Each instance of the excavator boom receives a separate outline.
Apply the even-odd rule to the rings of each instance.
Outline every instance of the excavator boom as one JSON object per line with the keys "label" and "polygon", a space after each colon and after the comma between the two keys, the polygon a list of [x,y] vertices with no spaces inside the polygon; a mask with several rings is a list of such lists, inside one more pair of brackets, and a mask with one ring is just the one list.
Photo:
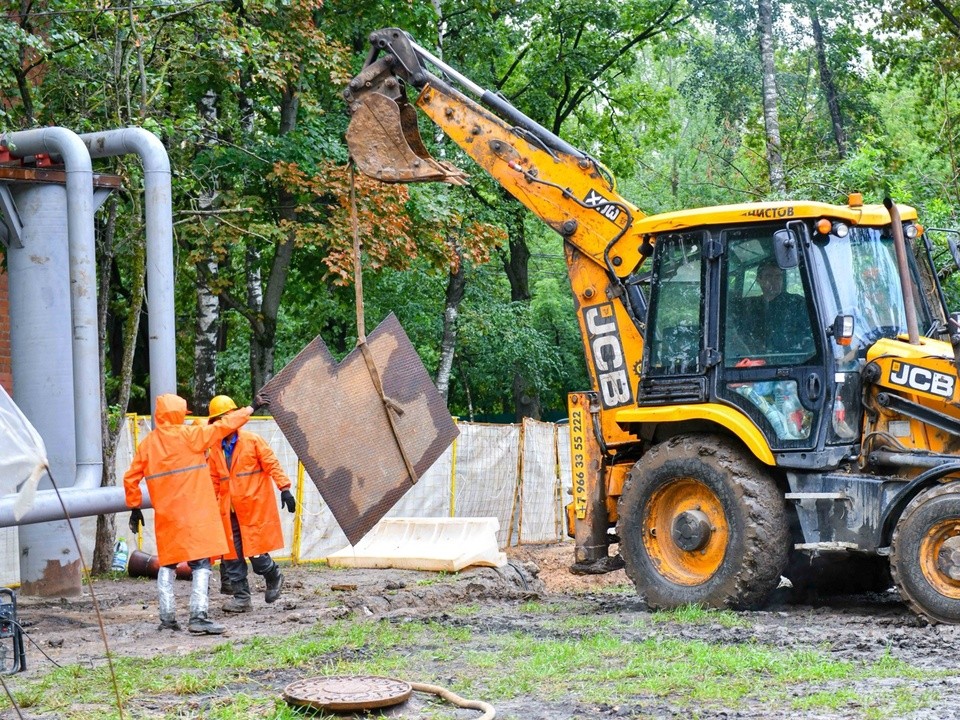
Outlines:
{"label": "excavator boom", "polygon": [[[481,88],[416,44],[401,29],[389,28],[370,35],[373,48],[365,66],[344,92],[352,118],[346,136],[351,155],[362,173],[385,182],[441,181],[461,185],[467,178],[462,171],[429,155],[419,134],[415,108],[408,103],[405,84],[421,90],[416,104],[434,123],[510,193],[579,250],[607,268],[613,278],[627,276],[642,260],[639,242],[620,242],[630,236],[631,225],[644,214],[617,193],[611,175],[597,162],[517,110],[500,96]],[[423,62],[429,62],[480,102],[473,100],[426,69]]]}

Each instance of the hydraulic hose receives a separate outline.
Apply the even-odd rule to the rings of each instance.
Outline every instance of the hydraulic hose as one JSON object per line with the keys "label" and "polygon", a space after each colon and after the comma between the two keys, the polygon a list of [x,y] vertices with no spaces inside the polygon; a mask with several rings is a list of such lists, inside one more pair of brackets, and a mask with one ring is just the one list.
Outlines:
{"label": "hydraulic hose", "polygon": [[409,684],[414,691],[429,693],[436,695],[462,708],[480,710],[485,713],[477,719],[480,720],[493,720],[496,716],[496,711],[493,706],[483,701],[469,700],[463,698],[449,690],[439,686],[422,683],[410,682]]}

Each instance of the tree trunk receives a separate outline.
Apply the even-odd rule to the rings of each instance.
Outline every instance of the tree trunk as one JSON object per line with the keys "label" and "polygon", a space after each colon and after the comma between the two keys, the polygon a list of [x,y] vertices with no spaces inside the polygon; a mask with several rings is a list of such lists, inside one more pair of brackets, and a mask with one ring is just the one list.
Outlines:
{"label": "tree trunk", "polygon": [[[28,128],[33,126],[35,122],[34,113],[34,106],[32,98],[32,84],[28,78],[27,57],[26,53],[27,47],[24,43],[19,43],[17,52],[18,60],[17,67],[13,69],[16,80],[23,113],[23,127]],[[28,17],[30,15],[32,3],[27,0],[21,0],[19,9],[20,25],[22,29],[34,32],[29,26]]]}
{"label": "tree trunk", "polygon": [[[511,286],[511,301],[529,303],[532,297],[529,285],[529,264],[530,252],[526,242],[524,221],[525,209],[517,202],[511,209],[508,230],[509,255],[503,258],[504,268]],[[535,386],[527,377],[523,370],[518,370],[513,374],[512,391],[516,421],[520,421],[525,417],[539,419],[541,415],[539,395]]]}
{"label": "tree trunk", "polygon": [[[102,377],[104,376],[106,365],[106,344],[111,272],[113,266],[115,227],[117,212],[117,200],[115,195],[108,200],[107,219],[101,237],[98,266],[98,337],[100,344],[99,362]],[[94,554],[91,560],[91,572],[101,574],[110,570],[112,563],[112,551],[116,536],[115,514],[98,516],[95,540]],[[115,446],[112,442],[109,425],[108,404],[105,383],[101,381],[100,393],[101,413],[101,438],[103,459],[101,487],[114,485],[115,471]]]}
{"label": "tree trunk", "polygon": [[512,389],[515,407],[515,421],[520,422],[527,417],[537,420],[541,420],[541,407],[538,391],[521,372],[515,372]]}
{"label": "tree trunk", "polygon": [[[200,261],[203,271],[197,273],[196,280],[197,307],[194,350],[194,375],[192,405],[195,412],[202,412],[217,393],[217,356],[220,321],[220,307],[219,296],[210,288],[218,276],[218,259],[211,250]],[[204,123],[203,140],[198,150],[202,150],[219,142],[217,96],[216,91],[208,90],[200,101],[200,113]],[[219,184],[216,172],[211,175],[211,184],[202,190],[198,199],[200,210],[210,210],[216,206],[219,193]]]}
{"label": "tree trunk", "polygon": [[511,287],[511,300],[515,302],[528,302],[532,297],[529,286],[529,264],[530,252],[525,239],[525,227],[524,223],[526,211],[524,207],[515,201],[511,201],[508,224],[508,237],[509,254],[502,256],[505,271]]}
{"label": "tree trunk", "polygon": [[[284,187],[278,191],[278,214],[281,222],[289,228],[285,238],[277,243],[268,278],[251,338],[251,394],[255,398],[263,386],[274,374],[275,337],[278,313],[293,254],[296,234],[294,228],[298,220],[297,198]],[[299,89],[288,84],[282,95],[280,113],[280,135],[290,134],[296,128],[299,105]]]}
{"label": "tree trunk", "polygon": [[[132,381],[134,356],[139,332],[139,324],[144,294],[146,267],[146,244],[142,233],[138,233],[135,240],[130,276],[130,302],[124,326],[120,382],[114,415],[116,422],[112,428],[108,422],[109,415],[106,394],[101,383],[101,400],[103,463],[101,486],[106,487],[115,485],[116,463],[116,450],[129,402]],[[101,245],[100,276],[98,331],[101,347],[101,373],[105,362],[107,301],[110,296],[110,280],[114,248],[113,243],[116,213],[116,200],[112,198]],[[92,573],[105,573],[111,569],[116,531],[114,514],[98,516],[95,549],[91,565]]]}
{"label": "tree trunk", "polygon": [[262,342],[267,340],[263,337],[263,325],[260,321],[263,301],[262,275],[260,266],[261,258],[260,248],[252,242],[247,245],[245,256],[246,290],[246,303],[258,321],[254,326],[249,349],[249,359],[251,374],[251,389],[253,398],[266,381],[266,366],[270,361],[265,357]]}
{"label": "tree trunk", "polygon": [[758,10],[760,30],[759,41],[762,69],[763,109],[766,139],[768,170],[772,191],[781,195],[786,193],[782,155],[777,102],[778,96],[776,78],[772,0],[758,0]]}
{"label": "tree trunk", "polygon": [[465,293],[465,276],[463,254],[459,247],[455,247],[458,260],[456,270],[449,273],[447,285],[439,366],[437,371],[436,386],[445,402],[448,401],[449,387],[456,346],[458,309]]}
{"label": "tree trunk", "polygon": [[846,157],[846,139],[839,107],[838,95],[827,60],[826,52],[822,28],[820,22],[816,2],[810,2],[809,11],[821,84],[824,92],[831,120],[834,138],[840,158]]}
{"label": "tree trunk", "polygon": [[217,358],[220,318],[220,305],[218,296],[210,290],[209,283],[218,277],[218,263],[216,257],[208,256],[201,261],[205,271],[197,274],[196,285],[197,305],[196,328],[194,351],[194,376],[192,406],[195,412],[202,412],[217,393]]}

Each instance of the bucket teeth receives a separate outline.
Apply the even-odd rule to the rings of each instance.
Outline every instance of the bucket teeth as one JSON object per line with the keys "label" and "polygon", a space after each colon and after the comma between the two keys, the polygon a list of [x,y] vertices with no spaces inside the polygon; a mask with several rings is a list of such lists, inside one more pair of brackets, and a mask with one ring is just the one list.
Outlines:
{"label": "bucket teeth", "polygon": [[359,170],[369,177],[388,183],[401,183],[438,181],[458,185],[465,185],[468,177],[460,170],[447,163],[432,158],[423,143],[417,125],[416,110],[403,99],[397,101],[379,92],[369,92],[355,103],[346,136],[351,155]]}

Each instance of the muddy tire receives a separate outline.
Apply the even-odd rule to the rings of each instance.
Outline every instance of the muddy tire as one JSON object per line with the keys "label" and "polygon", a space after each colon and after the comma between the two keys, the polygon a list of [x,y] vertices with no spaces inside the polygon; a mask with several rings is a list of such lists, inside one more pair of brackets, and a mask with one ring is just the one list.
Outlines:
{"label": "muddy tire", "polygon": [[960,483],[954,482],[928,489],[919,495],[909,504],[895,527],[891,548],[890,562],[893,579],[902,597],[913,610],[935,622],[960,623]]}
{"label": "muddy tire", "polygon": [[718,608],[746,608],[758,606],[777,585],[788,560],[789,534],[784,497],[762,464],[730,440],[710,435],[688,435],[675,437],[651,449],[630,471],[619,504],[618,535],[627,573],[651,609],[670,609],[689,604]]}

